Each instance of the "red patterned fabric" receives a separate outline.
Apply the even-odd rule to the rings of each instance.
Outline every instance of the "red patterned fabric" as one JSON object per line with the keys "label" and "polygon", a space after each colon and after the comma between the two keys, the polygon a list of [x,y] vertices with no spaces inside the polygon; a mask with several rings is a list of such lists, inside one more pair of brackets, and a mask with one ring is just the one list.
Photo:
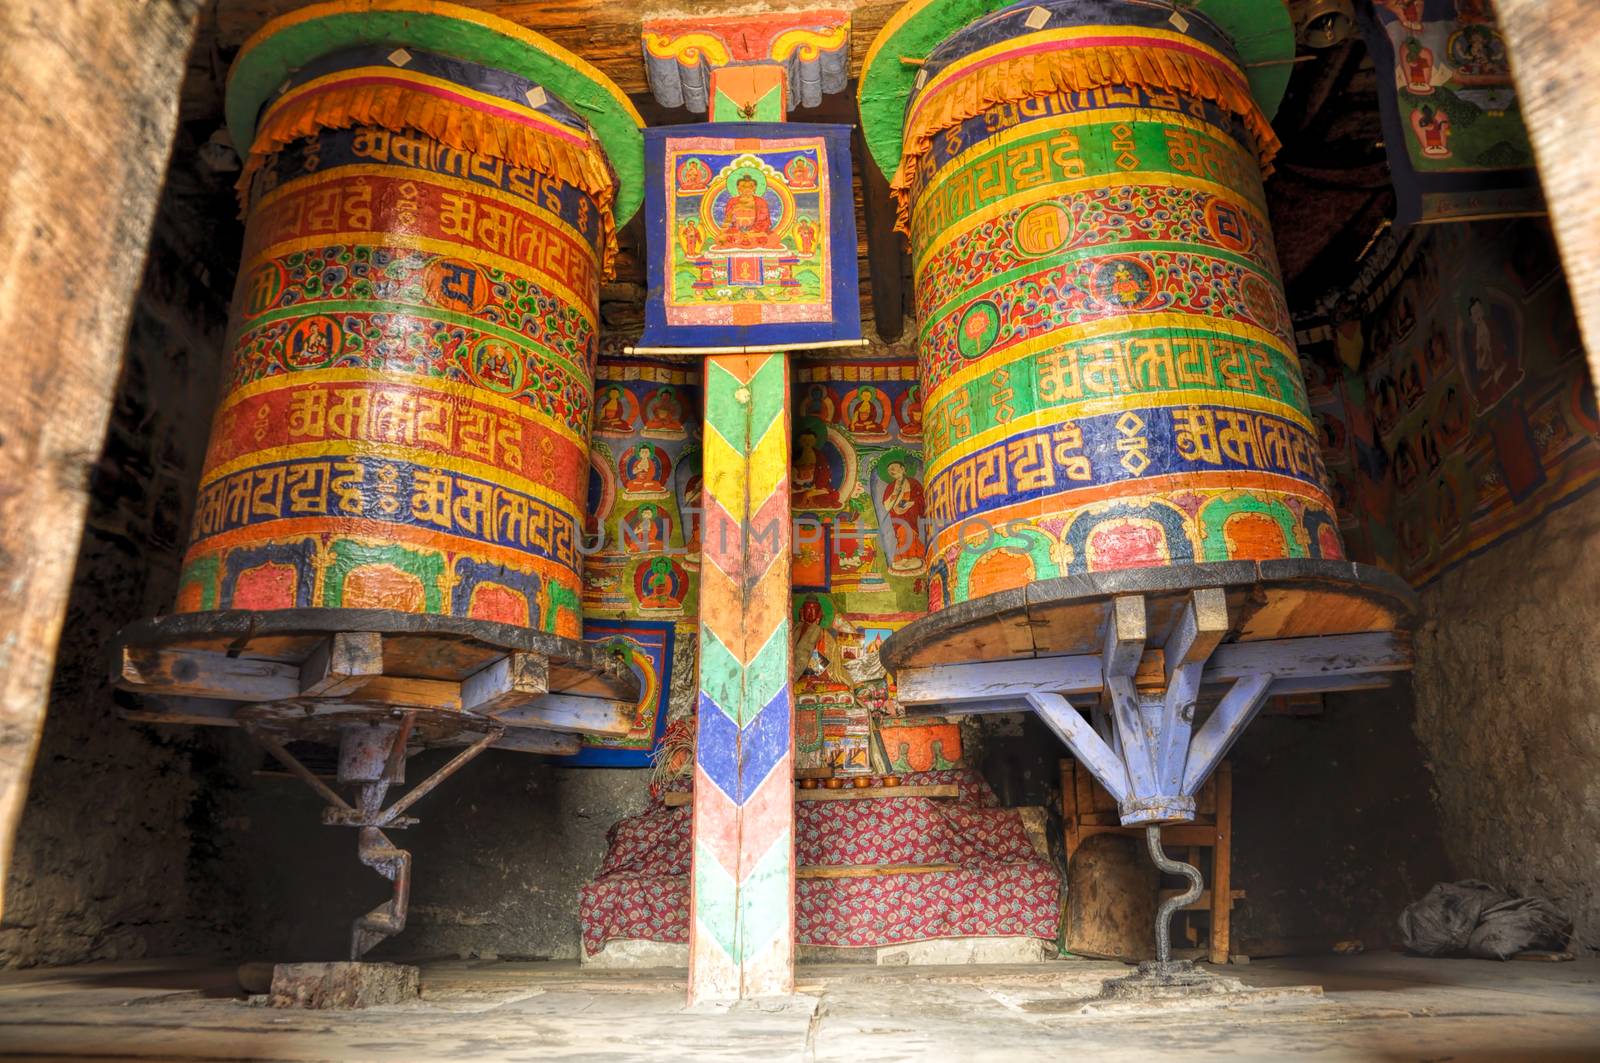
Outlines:
{"label": "red patterned fabric", "polygon": [[[797,862],[803,866],[843,866],[956,864],[957,870],[843,879],[801,879],[797,886],[796,931],[799,944],[847,947],[870,947],[950,937],[1021,936],[1056,938],[1060,881],[1052,865],[1037,856],[1015,811],[1001,808],[984,781],[974,772],[960,769],[905,775],[904,785],[958,784],[960,799],[893,798],[863,801],[803,802],[797,805]],[[592,955],[614,938],[686,943],[689,926],[690,809],[665,807],[658,802],[641,814],[614,825],[600,876],[581,890],[580,910],[585,948]]]}

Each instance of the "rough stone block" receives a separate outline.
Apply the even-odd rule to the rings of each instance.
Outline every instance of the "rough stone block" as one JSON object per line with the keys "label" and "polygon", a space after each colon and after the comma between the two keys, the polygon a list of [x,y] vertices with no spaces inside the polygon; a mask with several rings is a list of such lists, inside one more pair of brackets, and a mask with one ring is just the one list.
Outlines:
{"label": "rough stone block", "polygon": [[314,1009],[357,1008],[409,1002],[418,999],[420,972],[416,966],[385,963],[330,962],[314,963],[278,964],[274,969],[271,987],[271,1005],[279,1008],[296,1007]]}

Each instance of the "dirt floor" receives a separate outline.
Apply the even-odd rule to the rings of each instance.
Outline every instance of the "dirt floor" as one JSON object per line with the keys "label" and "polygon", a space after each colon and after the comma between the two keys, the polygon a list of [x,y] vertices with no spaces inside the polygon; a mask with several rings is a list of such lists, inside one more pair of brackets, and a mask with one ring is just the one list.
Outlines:
{"label": "dirt floor", "polygon": [[1273,990],[1246,1003],[1169,1010],[1124,1004],[1088,1004],[1104,977],[1127,972],[1121,964],[1075,960],[1005,968],[805,966],[795,998],[724,1009],[686,1009],[683,971],[594,972],[570,963],[442,962],[424,966],[420,1002],[348,1013],[277,1010],[237,996],[233,970],[192,961],[125,963],[8,972],[0,977],[0,1059],[545,1060],[555,1059],[968,1060],[1081,1057],[1102,1060],[1315,1058],[1320,1060],[1539,1061],[1600,1059],[1600,959],[1558,964],[1420,959],[1385,953],[1345,957],[1267,961],[1228,970],[1253,986]]}

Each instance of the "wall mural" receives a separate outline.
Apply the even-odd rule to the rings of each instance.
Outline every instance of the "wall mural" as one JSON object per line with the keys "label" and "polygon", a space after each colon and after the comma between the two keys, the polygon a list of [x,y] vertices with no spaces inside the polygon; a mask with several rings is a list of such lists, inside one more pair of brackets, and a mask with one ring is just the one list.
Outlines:
{"label": "wall mural", "polygon": [[1541,221],[1519,220],[1440,226],[1406,242],[1366,303],[1371,309],[1341,324],[1311,330],[1306,354],[1312,403],[1320,423],[1323,449],[1351,557],[1383,564],[1421,586],[1459,561],[1525,527],[1600,480],[1600,421],[1569,296],[1549,230]]}
{"label": "wall mural", "polygon": [[1376,0],[1365,20],[1366,36],[1377,70],[1386,149],[1397,190],[1397,223],[1404,226],[1421,221],[1462,220],[1544,212],[1532,153],[1511,76],[1506,47],[1489,0]]}
{"label": "wall mural", "polygon": [[[797,768],[804,775],[863,775],[929,769],[904,767],[881,739],[880,722],[900,714],[877,656],[877,646],[895,629],[925,614],[927,608],[925,490],[922,442],[922,404],[915,359],[907,353],[891,359],[803,360],[797,364],[793,386],[795,413],[791,475],[792,506],[795,525],[792,669],[796,702]],[[904,725],[908,748],[926,749],[921,727],[943,725],[937,720]],[[940,747],[946,767],[960,759],[959,731]]]}
{"label": "wall mural", "polygon": [[621,739],[584,738],[585,749],[570,761],[580,765],[645,767],[667,724],[673,687],[674,651],[685,634],[692,639],[698,615],[697,580],[700,553],[701,397],[699,362],[670,362],[608,354],[601,357],[595,375],[594,410],[589,463],[582,598],[585,638],[626,644],[645,687],[633,732]]}

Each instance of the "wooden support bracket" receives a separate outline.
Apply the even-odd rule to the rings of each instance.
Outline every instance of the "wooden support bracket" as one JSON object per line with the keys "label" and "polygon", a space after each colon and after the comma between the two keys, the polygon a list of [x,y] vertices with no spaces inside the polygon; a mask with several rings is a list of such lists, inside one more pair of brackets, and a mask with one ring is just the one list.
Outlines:
{"label": "wooden support bracket", "polygon": [[461,681],[459,699],[463,711],[494,715],[525,706],[549,691],[549,660],[542,655],[515,652],[502,657]]}
{"label": "wooden support bracket", "polygon": [[317,646],[301,665],[299,671],[300,697],[336,697],[353,693],[371,678],[383,675],[382,635],[375,632],[341,632],[332,635]]}

